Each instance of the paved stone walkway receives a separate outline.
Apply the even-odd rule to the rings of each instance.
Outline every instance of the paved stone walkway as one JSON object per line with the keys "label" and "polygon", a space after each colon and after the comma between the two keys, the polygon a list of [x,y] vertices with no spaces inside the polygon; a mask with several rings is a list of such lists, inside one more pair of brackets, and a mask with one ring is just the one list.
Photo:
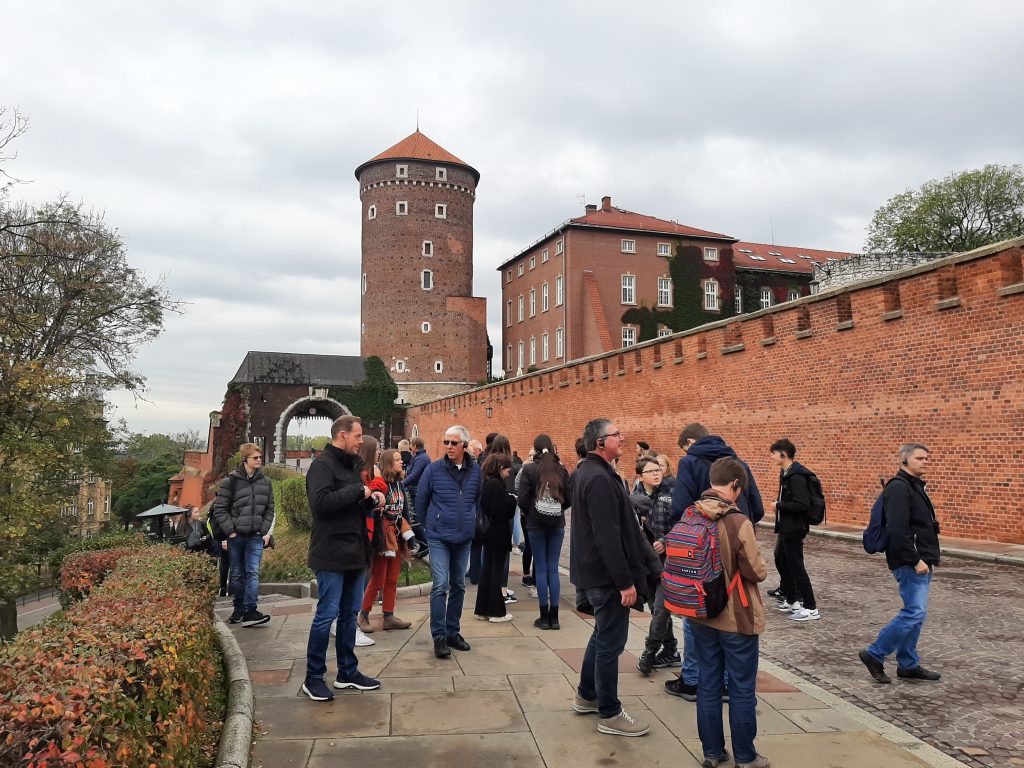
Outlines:
{"label": "paved stone walkway", "polygon": [[[673,675],[664,669],[645,679],[635,671],[636,655],[642,650],[648,615],[636,613],[621,663],[619,690],[625,708],[651,723],[651,733],[636,740],[597,734],[594,716],[579,716],[569,709],[584,649],[591,632],[590,620],[574,614],[563,600],[560,632],[535,629],[535,604],[523,593],[521,601],[509,607],[516,620],[505,625],[478,621],[466,609],[462,632],[474,648],[444,661],[434,658],[426,621],[427,597],[400,600],[397,614],[413,622],[411,630],[373,633],[376,646],[357,650],[362,672],[381,678],[383,688],[374,692],[339,692],[333,703],[312,703],[298,691],[304,676],[306,639],[315,601],[275,595],[261,598],[261,608],[273,616],[268,626],[233,629],[249,662],[255,692],[259,737],[254,750],[254,766],[324,768],[338,764],[438,768],[456,765],[499,767],[683,766],[700,764],[694,705],[665,694],[662,683]],[[829,765],[847,768],[954,766],[958,763],[919,741],[766,661],[758,680],[759,749],[777,765],[792,768]],[[332,658],[328,660],[330,681],[336,672]],[[563,584],[563,595],[573,595],[572,587]],[[218,611],[226,615],[230,607],[222,603]]]}

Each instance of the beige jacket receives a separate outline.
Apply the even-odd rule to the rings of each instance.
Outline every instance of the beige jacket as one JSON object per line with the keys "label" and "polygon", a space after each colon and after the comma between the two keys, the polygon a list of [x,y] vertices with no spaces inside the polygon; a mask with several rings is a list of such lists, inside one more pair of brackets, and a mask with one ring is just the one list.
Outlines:
{"label": "beige jacket", "polygon": [[[725,515],[731,510],[739,510],[735,505],[725,501],[709,489],[695,505],[703,515],[718,522],[720,555],[727,583],[731,581],[738,570],[742,579],[731,593],[725,609],[713,619],[693,619],[721,631],[750,635],[759,635],[764,631],[765,623],[764,603],[757,585],[767,577],[766,565],[758,547],[753,526],[749,519],[742,513]],[[740,586],[747,597],[747,606],[743,605],[740,592]]]}

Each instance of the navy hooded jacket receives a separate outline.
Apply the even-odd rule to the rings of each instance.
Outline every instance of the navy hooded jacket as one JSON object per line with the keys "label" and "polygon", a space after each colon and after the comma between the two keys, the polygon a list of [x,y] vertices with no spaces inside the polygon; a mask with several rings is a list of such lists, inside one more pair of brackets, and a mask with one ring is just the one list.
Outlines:
{"label": "navy hooded jacket", "polygon": [[[701,498],[702,494],[711,487],[709,476],[711,464],[716,460],[723,457],[737,458],[733,449],[727,445],[721,437],[714,435],[709,435],[698,440],[690,446],[686,455],[680,460],[675,485],[672,494],[672,510],[671,521],[673,525],[680,520],[684,511]],[[761,496],[748,466],[742,460],[747,473],[747,483],[736,504],[748,517],[755,524],[763,518],[764,510]]]}
{"label": "navy hooded jacket", "polygon": [[451,544],[461,544],[474,539],[477,512],[483,484],[483,476],[479,465],[467,451],[464,456],[461,470],[446,456],[429,464],[422,473],[414,501],[418,520],[422,525],[428,542],[436,540]]}

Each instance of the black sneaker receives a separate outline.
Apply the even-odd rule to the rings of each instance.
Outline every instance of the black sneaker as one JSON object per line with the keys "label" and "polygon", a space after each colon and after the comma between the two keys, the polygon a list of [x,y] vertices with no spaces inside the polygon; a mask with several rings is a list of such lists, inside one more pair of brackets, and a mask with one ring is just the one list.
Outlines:
{"label": "black sneaker", "polygon": [[695,702],[697,698],[697,685],[687,685],[681,678],[666,681],[664,685],[666,692],[670,694],[691,702]]}
{"label": "black sneaker", "polygon": [[716,757],[703,757],[702,768],[716,768],[720,764],[726,762],[730,759],[730,755],[727,750],[723,750],[723,753]]}
{"label": "black sneaker", "polygon": [[723,686],[722,701],[728,704],[729,700],[729,691],[727,686]]}
{"label": "black sneaker", "polygon": [[451,651],[447,644],[445,638],[434,638],[434,653],[437,658],[446,658],[452,656]]}
{"label": "black sneaker", "polygon": [[527,587],[535,586],[535,580],[532,576],[528,575],[524,575],[522,579],[522,584]]}
{"label": "black sneaker", "polygon": [[657,669],[671,667],[677,667],[681,666],[682,660],[678,651],[670,651],[663,649],[654,657],[653,666]]}
{"label": "black sneaker", "polygon": [[460,634],[456,634],[445,639],[448,647],[461,651],[468,651],[472,648]]}
{"label": "black sneaker", "polygon": [[313,701],[330,701],[334,699],[335,695],[328,687],[324,679],[319,677],[312,677],[308,676],[303,684],[301,689],[303,693]]}
{"label": "black sneaker", "polygon": [[859,652],[859,658],[866,667],[874,680],[879,683],[884,684],[891,684],[891,679],[885,673],[883,664],[870,655],[865,649]]}
{"label": "black sneaker", "polygon": [[910,669],[897,668],[897,674],[898,678],[912,680],[935,681],[941,679],[941,674],[927,669],[920,666]]}
{"label": "black sneaker", "polygon": [[227,620],[229,624],[236,624],[242,621],[243,615],[242,611],[235,610]]}
{"label": "black sneaker", "polygon": [[651,674],[655,666],[655,659],[656,655],[654,652],[645,649],[640,656],[636,666],[638,670],[645,676],[647,676]]}
{"label": "black sneaker", "polygon": [[253,627],[268,623],[271,617],[261,613],[257,610],[252,610],[254,611],[246,612],[241,621],[243,627]]}
{"label": "black sneaker", "polygon": [[380,681],[366,676],[357,671],[352,675],[346,678],[339,674],[334,683],[334,688],[341,689],[354,689],[366,691],[379,689],[381,685]]}

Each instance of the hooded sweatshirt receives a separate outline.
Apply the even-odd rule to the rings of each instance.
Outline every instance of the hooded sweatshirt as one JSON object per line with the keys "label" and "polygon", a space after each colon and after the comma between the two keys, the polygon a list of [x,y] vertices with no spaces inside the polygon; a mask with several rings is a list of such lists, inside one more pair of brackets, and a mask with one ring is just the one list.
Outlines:
{"label": "hooded sweatshirt", "polygon": [[[741,583],[730,593],[726,607],[722,612],[712,619],[692,619],[720,631],[759,636],[765,629],[765,616],[763,602],[757,585],[767,577],[767,569],[758,546],[753,525],[745,515],[725,513],[739,508],[718,496],[714,490],[707,490],[694,506],[705,517],[718,521],[718,535],[720,554],[726,581],[730,583],[737,570],[741,576]],[[747,597],[747,606],[742,605],[740,586]]]}
{"label": "hooded sweatshirt", "polygon": [[[700,498],[705,491],[710,488],[710,466],[716,460],[723,457],[738,458],[733,449],[726,444],[722,438],[716,435],[709,435],[693,443],[686,454],[679,462],[676,481],[672,494],[672,524],[677,523],[686,509]],[[741,460],[747,470],[747,483],[737,502],[739,508],[754,524],[764,517],[763,503],[758,489],[748,466]]]}

